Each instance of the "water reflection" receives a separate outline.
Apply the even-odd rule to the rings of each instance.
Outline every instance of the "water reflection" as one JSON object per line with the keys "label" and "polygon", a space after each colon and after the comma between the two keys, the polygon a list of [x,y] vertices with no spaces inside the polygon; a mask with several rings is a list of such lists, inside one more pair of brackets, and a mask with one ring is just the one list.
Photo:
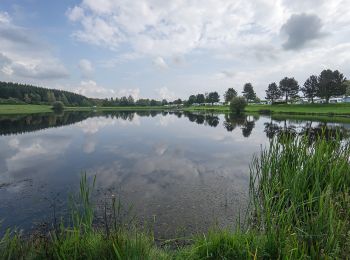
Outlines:
{"label": "water reflection", "polygon": [[43,114],[20,115],[12,116],[0,116],[0,135],[22,134],[25,133],[53,127],[58,127],[73,124],[84,120],[94,115],[93,113],[87,112],[71,112],[67,113],[55,114],[57,113]]}
{"label": "water reflection", "polygon": [[[68,125],[83,121],[92,117],[103,117],[113,119],[119,119],[131,122],[135,121],[135,114],[139,117],[155,117],[159,114],[164,118],[172,114],[178,118],[186,117],[190,122],[202,125],[213,127],[217,127],[221,124],[219,115],[214,113],[171,111],[150,111],[146,110],[133,112],[128,111],[86,112],[69,112],[58,114],[38,114],[28,115],[6,116],[0,116],[0,135],[22,134],[43,129]],[[334,139],[337,135],[342,139],[349,137],[349,129],[339,124],[324,122],[319,122],[300,120],[294,120],[278,117],[270,117],[269,121],[264,123],[264,130],[266,137],[270,139],[276,136],[288,135],[292,137],[298,135],[308,135],[311,141],[315,139],[322,134],[326,136],[327,139]],[[242,115],[238,116],[234,114],[225,114],[222,125],[229,132],[233,132],[238,126],[241,130],[242,136],[247,138],[251,135],[256,123],[259,119],[259,115]],[[91,146],[86,150],[91,150]]]}
{"label": "water reflection", "polygon": [[270,121],[264,123],[264,131],[266,134],[267,138],[271,139],[276,136],[280,138],[283,136],[291,137],[302,136],[306,136],[311,144],[321,136],[325,137],[329,141],[338,138],[342,140],[349,138],[350,134],[350,129],[343,124],[336,123],[318,122],[311,121],[293,120],[282,119],[280,118],[274,119],[271,117]]}
{"label": "water reflection", "polygon": [[253,155],[261,150],[261,145],[268,145],[269,139],[287,133],[291,136],[309,134],[312,141],[323,131],[333,139],[337,130],[341,131],[341,138],[349,137],[349,125],[337,123],[325,122],[314,120],[297,120],[260,116],[186,112],[176,111],[111,111],[109,112],[73,112],[61,114],[18,116],[0,116],[0,125],[0,219],[5,219],[4,225],[27,227],[35,220],[48,217],[47,202],[43,198],[50,198],[55,194],[61,194],[61,200],[65,202],[68,193],[78,189],[80,171],[86,171],[90,177],[97,174],[97,182],[102,194],[105,190],[117,191],[123,201],[134,206],[137,215],[151,222],[156,215],[155,233],[173,238],[177,228],[184,227],[186,231],[204,231],[215,222],[225,225],[235,223],[238,212],[244,212],[249,183],[249,164]]}

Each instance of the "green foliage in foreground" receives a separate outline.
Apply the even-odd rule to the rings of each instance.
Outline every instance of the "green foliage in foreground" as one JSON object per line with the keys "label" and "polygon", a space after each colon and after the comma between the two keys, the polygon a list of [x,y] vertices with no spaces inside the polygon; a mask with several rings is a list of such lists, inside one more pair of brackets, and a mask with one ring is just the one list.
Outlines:
{"label": "green foliage in foreground", "polygon": [[250,227],[267,235],[277,236],[279,243],[279,257],[297,259],[309,256],[313,259],[321,257],[336,258],[347,258],[350,253],[350,196],[349,192],[350,182],[350,143],[341,143],[339,139],[330,140],[320,137],[315,143],[311,144],[306,136],[295,138],[285,136],[281,140],[274,139],[269,148],[253,161],[251,172],[251,197],[254,204],[253,217]]}
{"label": "green foliage in foreground", "polygon": [[[94,216],[94,208],[91,202],[91,191],[93,187],[88,185],[86,175],[82,178],[78,202],[72,204],[72,227],[64,227],[63,224],[47,237],[23,241],[18,234],[9,232],[0,240],[0,259],[114,259],[306,259],[335,258],[346,259],[350,254],[350,196],[349,192],[350,182],[350,143],[343,143],[338,139],[329,141],[322,137],[311,143],[307,137],[297,137],[283,136],[273,139],[268,149],[264,150],[252,161],[250,180],[251,211],[244,228],[238,229],[234,232],[225,230],[213,231],[193,239],[193,244],[173,251],[157,247],[151,235],[123,225],[106,225],[106,230],[93,228]],[[115,201],[111,204],[114,211],[117,207]]]}
{"label": "green foliage in foreground", "polygon": [[235,114],[238,115],[243,113],[245,108],[247,105],[246,99],[243,97],[233,97],[230,103],[230,111]]}

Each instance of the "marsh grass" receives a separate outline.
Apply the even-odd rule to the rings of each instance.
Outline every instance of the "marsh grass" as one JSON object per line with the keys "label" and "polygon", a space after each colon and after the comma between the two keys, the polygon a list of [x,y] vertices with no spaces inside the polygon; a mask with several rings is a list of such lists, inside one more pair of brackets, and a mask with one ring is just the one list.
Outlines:
{"label": "marsh grass", "polygon": [[251,166],[251,198],[253,205],[253,215],[250,221],[251,228],[269,236],[278,236],[279,256],[291,258],[309,257],[314,258],[326,257],[333,258],[339,257],[341,258],[348,257],[350,252],[349,246],[350,236],[350,198],[349,194],[350,180],[350,147],[348,142],[341,142],[339,138],[329,141],[321,134],[314,143],[310,143],[307,136],[292,138],[286,136],[279,139],[274,139],[267,150],[261,152],[261,155],[255,158]]}
{"label": "marsh grass", "polygon": [[8,230],[0,241],[0,259],[202,259],[347,259],[350,254],[350,196],[349,192],[350,182],[350,144],[337,137],[329,140],[321,133],[314,142],[310,142],[307,136],[295,137],[288,135],[273,138],[268,148],[263,150],[253,160],[250,167],[250,207],[249,214],[242,226],[238,225],[235,230],[213,229],[206,234],[193,237],[190,245],[170,250],[156,245],[152,233],[135,227],[129,222],[121,221],[121,202],[113,196],[111,200],[112,210],[111,221],[105,213],[105,227],[97,229],[94,225],[95,212],[91,194],[95,183],[95,178],[90,185],[85,174],[81,177],[79,198],[71,197],[71,225],[65,226],[63,222],[47,236],[23,241],[20,233]]}

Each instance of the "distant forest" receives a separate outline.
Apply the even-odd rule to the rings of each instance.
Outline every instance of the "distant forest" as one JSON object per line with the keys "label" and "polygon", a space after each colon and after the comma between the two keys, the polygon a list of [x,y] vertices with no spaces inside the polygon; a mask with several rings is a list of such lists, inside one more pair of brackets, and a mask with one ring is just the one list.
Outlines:
{"label": "distant forest", "polygon": [[66,91],[33,86],[31,85],[21,84],[9,82],[0,82],[0,103],[17,104],[25,103],[30,104],[51,104],[57,101],[61,101],[64,105],[71,106],[90,106],[94,103],[90,99],[82,95]]}
{"label": "distant forest", "polygon": [[54,89],[50,89],[42,87],[38,87],[30,85],[8,82],[0,82],[0,104],[41,104],[50,105],[57,101],[61,101],[66,106],[93,106],[91,105],[103,106],[160,106],[168,104],[180,104],[183,102],[179,99],[169,103],[164,99],[161,101],[150,99],[140,99],[136,100],[131,96],[126,97],[126,96],[107,99],[89,98],[72,92]]}

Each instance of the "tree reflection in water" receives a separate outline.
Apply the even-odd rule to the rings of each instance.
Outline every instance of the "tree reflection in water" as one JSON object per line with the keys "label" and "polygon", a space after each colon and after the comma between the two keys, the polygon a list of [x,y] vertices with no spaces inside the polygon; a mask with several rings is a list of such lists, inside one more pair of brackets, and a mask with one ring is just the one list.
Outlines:
{"label": "tree reflection in water", "polygon": [[[73,124],[84,120],[90,117],[103,117],[131,121],[135,120],[135,116],[142,117],[155,117],[159,115],[164,116],[174,115],[179,118],[188,118],[189,122],[212,127],[217,127],[221,124],[219,114],[203,112],[171,111],[163,111],[139,110],[137,111],[119,111],[97,112],[92,111],[86,112],[68,112],[57,114],[53,113],[49,114],[43,114],[0,116],[0,135],[20,134],[47,128],[56,127]],[[307,135],[311,143],[315,141],[320,135],[324,135],[329,140],[336,138],[344,139],[349,137],[349,130],[342,125],[338,124],[317,122],[301,120],[295,120],[283,118],[276,118],[270,117],[268,122],[264,122],[264,131],[268,139],[275,137],[285,136],[294,137],[298,135]],[[229,132],[233,132],[238,126],[242,132],[242,136],[248,138],[251,134],[259,118],[257,115],[246,115],[224,114],[223,127]]]}
{"label": "tree reflection in water", "polygon": [[335,140],[337,137],[341,140],[349,138],[350,131],[342,125],[333,123],[319,122],[305,121],[291,120],[283,119],[285,120],[277,119],[273,120],[271,117],[270,122],[264,123],[264,131],[269,139],[276,137],[280,139],[280,138],[285,137],[306,136],[311,144],[321,136],[325,138],[328,141]]}

